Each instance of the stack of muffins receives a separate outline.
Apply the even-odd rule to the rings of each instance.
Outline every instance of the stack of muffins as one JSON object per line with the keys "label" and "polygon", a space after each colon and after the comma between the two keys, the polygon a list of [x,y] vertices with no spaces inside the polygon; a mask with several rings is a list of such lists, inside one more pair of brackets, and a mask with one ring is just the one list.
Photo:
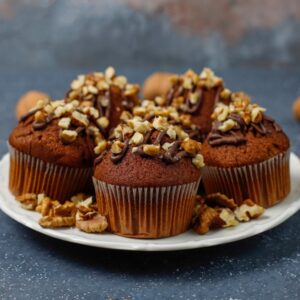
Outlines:
{"label": "stack of muffins", "polygon": [[189,70],[184,74],[171,77],[171,87],[167,94],[152,100],[140,100],[138,85],[128,83],[126,77],[117,75],[113,67],[108,67],[105,72],[81,75],[73,81],[63,100],[56,101],[42,100],[22,118],[9,137],[10,159],[10,175],[9,188],[15,196],[31,193],[43,193],[63,203],[79,192],[91,192],[93,183],[99,213],[107,218],[109,231],[124,236],[140,238],[158,238],[172,236],[185,232],[190,227],[198,188],[201,178],[207,194],[220,192],[232,198],[241,206],[248,197],[255,203],[264,207],[268,207],[285,198],[290,190],[289,157],[289,141],[279,125],[271,118],[265,115],[265,109],[251,102],[245,93],[232,93],[224,86],[224,82],[209,69],[205,69],[199,74]]}

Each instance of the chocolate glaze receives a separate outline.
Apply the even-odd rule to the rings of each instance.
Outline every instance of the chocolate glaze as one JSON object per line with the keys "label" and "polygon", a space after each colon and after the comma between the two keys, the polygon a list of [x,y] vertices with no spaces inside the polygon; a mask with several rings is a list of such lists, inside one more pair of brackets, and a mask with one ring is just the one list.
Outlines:
{"label": "chocolate glaze", "polygon": [[94,161],[94,166],[95,166],[100,163],[103,159],[103,158],[107,153],[109,151],[106,150],[102,152]]}
{"label": "chocolate glaze", "polygon": [[46,128],[47,127],[47,123],[46,121],[44,122],[35,122],[32,124],[32,128],[35,130],[42,130]]}
{"label": "chocolate glaze", "polygon": [[23,122],[29,117],[33,115],[37,112],[41,110],[42,109],[38,108],[33,110],[32,110],[28,112],[22,116],[21,117],[19,121],[22,122]]}
{"label": "chocolate glaze", "polygon": [[126,154],[129,148],[129,139],[127,139],[124,144],[124,146],[121,152],[117,154],[112,154],[111,156],[111,160],[113,163],[117,163],[121,161]]}
{"label": "chocolate glaze", "polygon": [[278,132],[282,131],[281,127],[276,123],[274,119],[268,116],[262,115],[262,122],[258,123],[251,122],[247,125],[240,115],[233,113],[229,115],[228,119],[231,119],[237,122],[237,125],[230,130],[226,132],[221,132],[218,128],[222,123],[218,121],[213,121],[212,129],[208,136],[208,142],[211,146],[232,145],[238,145],[243,144],[247,142],[246,136],[246,132],[249,130],[254,132],[254,134],[265,135],[271,133],[267,125],[271,124],[275,130]]}

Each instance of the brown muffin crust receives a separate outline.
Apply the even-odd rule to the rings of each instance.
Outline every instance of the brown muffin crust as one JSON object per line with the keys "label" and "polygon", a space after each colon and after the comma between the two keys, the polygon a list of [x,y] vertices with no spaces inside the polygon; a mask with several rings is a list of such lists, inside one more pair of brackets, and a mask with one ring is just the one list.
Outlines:
{"label": "brown muffin crust", "polygon": [[102,161],[96,166],[94,173],[94,177],[99,180],[110,184],[123,186],[138,187],[143,187],[147,186],[151,187],[179,185],[194,182],[198,180],[200,175],[200,170],[195,167],[188,158],[184,158],[173,164],[168,164],[156,157],[147,158],[131,152],[132,148],[131,145],[127,153],[120,163],[114,164],[111,160],[111,152],[109,152],[104,156]]}
{"label": "brown muffin crust", "polygon": [[9,144],[16,149],[46,162],[53,163],[70,167],[91,167],[93,162],[94,156],[93,152],[94,144],[92,139],[88,136],[84,136],[78,135],[77,139],[72,143],[67,145],[63,143],[60,137],[60,130],[57,120],[52,121],[44,130],[35,130],[31,127],[34,120],[33,115],[24,121],[19,123],[17,127],[12,131],[9,137]]}
{"label": "brown muffin crust", "polygon": [[286,134],[282,131],[279,132],[275,130],[271,123],[266,127],[269,133],[265,135],[256,134],[252,131],[248,131],[245,136],[246,140],[246,143],[239,145],[223,145],[216,147],[211,146],[208,141],[208,139],[206,139],[202,146],[202,153],[204,157],[205,164],[208,166],[227,167],[236,167],[245,165],[254,164],[264,161],[288,150],[290,146],[289,140]]}

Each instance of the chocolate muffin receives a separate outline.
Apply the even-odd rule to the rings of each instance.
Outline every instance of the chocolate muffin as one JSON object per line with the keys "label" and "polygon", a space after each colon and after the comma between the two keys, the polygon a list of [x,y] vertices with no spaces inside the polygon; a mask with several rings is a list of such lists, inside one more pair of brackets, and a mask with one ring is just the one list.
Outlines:
{"label": "chocolate muffin", "polygon": [[240,93],[233,96],[232,102],[228,105],[218,104],[213,115],[215,119],[212,129],[203,145],[203,155],[205,160],[206,166],[203,170],[203,181],[205,189],[208,194],[216,192],[220,192],[234,198],[239,204],[248,197],[258,204],[264,207],[269,207],[283,199],[289,194],[290,190],[289,153],[289,139],[278,124],[270,117],[264,114],[265,109],[256,104],[251,103],[249,97]]}
{"label": "chocolate muffin", "polygon": [[74,194],[84,191],[87,185],[91,180],[92,174],[93,160],[102,147],[106,147],[106,141],[103,137],[92,116],[97,116],[97,111],[93,108],[89,108],[89,110],[84,112],[79,106],[79,101],[73,101],[67,104],[63,101],[54,101],[44,100],[38,102],[37,106],[27,114],[22,117],[18,125],[12,132],[9,137],[10,157],[10,171],[9,188],[14,195],[20,195],[26,193],[45,193],[52,198],[62,201],[69,199]]}
{"label": "chocolate muffin", "polygon": [[222,78],[215,76],[214,72],[210,69],[204,68],[202,72],[198,75],[193,70],[189,70],[184,74],[180,76],[176,75],[171,78],[172,86],[166,96],[166,104],[174,106],[182,113],[189,114],[192,116],[192,122],[199,127],[204,138],[207,135],[211,128],[211,114],[212,114],[216,104],[220,101],[227,103],[228,101],[229,92],[224,86]]}
{"label": "chocolate muffin", "polygon": [[135,84],[130,84],[125,76],[118,76],[116,73],[114,68],[108,67],[103,74],[101,71],[84,75],[79,75],[76,79],[71,82],[70,89],[66,94],[66,102],[70,102],[77,99],[80,103],[80,106],[91,106],[97,109],[99,112],[101,120],[100,124],[102,128],[102,133],[108,135],[109,131],[117,125],[120,121],[120,116],[122,111],[126,110],[130,111],[134,106],[140,103],[138,95],[139,93],[139,85]]}
{"label": "chocolate muffin", "polygon": [[168,116],[154,116],[146,121],[143,117],[134,116],[115,128],[110,150],[104,151],[101,156],[97,158],[94,174],[94,182],[99,212],[103,215],[107,216],[109,224],[109,230],[120,235],[139,238],[160,238],[179,234],[187,230],[192,217],[195,198],[200,179],[200,169],[203,165],[203,158],[200,153],[201,147],[200,143],[190,138],[179,126],[168,123],[172,118]]}

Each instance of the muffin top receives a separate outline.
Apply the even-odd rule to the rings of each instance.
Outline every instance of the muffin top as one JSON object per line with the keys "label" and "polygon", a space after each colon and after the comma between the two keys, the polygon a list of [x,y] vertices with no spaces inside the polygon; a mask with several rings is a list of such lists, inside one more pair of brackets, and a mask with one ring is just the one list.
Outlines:
{"label": "muffin top", "polygon": [[103,120],[104,133],[106,134],[119,123],[122,111],[127,110],[131,110],[134,106],[139,104],[139,85],[135,84],[130,84],[125,76],[118,76],[114,68],[108,67],[104,73],[100,72],[96,72],[84,75],[79,75],[76,79],[71,82],[70,89],[66,94],[66,102],[71,102],[76,99],[80,102],[80,106],[90,106],[96,108]]}
{"label": "muffin top", "polygon": [[137,187],[144,186],[165,186],[183,184],[198,181],[200,174],[200,168],[204,165],[201,153],[201,144],[190,138],[188,134],[182,129],[180,125],[173,123],[174,119],[180,121],[178,112],[172,107],[160,109],[150,115],[146,114],[142,106],[141,110],[134,109],[133,112],[140,115],[134,115],[122,116],[124,121],[116,127],[111,138],[111,144],[110,149],[105,150],[95,161],[96,166],[94,175],[98,179],[111,184]]}
{"label": "muffin top", "polygon": [[171,78],[172,87],[168,92],[166,96],[166,104],[174,106],[181,112],[191,114],[193,123],[198,125],[203,133],[208,133],[211,127],[211,121],[210,116],[214,109],[215,105],[218,101],[226,101],[227,96],[228,94],[224,88],[223,82],[222,78],[216,76],[212,70],[208,68],[204,68],[200,74],[195,73],[193,70],[189,70],[182,75],[176,75]]}
{"label": "muffin top", "polygon": [[10,135],[9,140],[10,145],[16,149],[22,152],[51,163],[72,167],[91,167],[93,164],[93,159],[107,143],[101,132],[102,128],[99,124],[99,114],[97,110],[92,107],[79,107],[79,101],[73,101],[65,104],[64,100],[52,101],[45,99],[38,102],[36,107],[20,119],[18,126],[14,129]]}
{"label": "muffin top", "polygon": [[249,96],[243,93],[232,93],[230,97],[232,102],[228,105],[221,103],[218,104],[212,116],[214,120],[211,131],[207,137],[203,145],[203,155],[205,159],[205,163],[210,166],[229,167],[240,166],[259,163],[286,151],[289,149],[289,139],[275,120],[265,114],[266,110],[257,104],[251,103]]}

